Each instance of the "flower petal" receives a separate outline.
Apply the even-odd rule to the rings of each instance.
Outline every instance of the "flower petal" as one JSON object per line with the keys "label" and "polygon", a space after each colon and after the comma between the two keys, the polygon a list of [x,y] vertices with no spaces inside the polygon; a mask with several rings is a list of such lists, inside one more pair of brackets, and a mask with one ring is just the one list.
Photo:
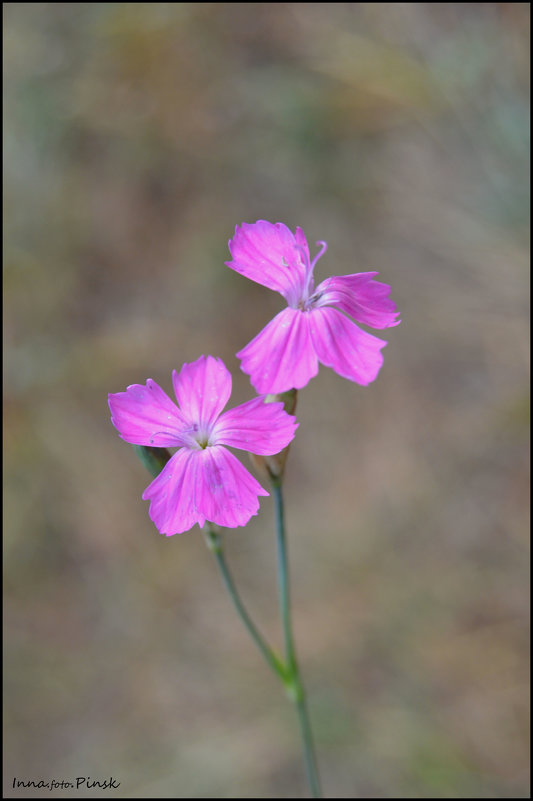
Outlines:
{"label": "flower petal", "polygon": [[258,496],[265,496],[269,494],[244,467],[237,458],[222,446],[211,446],[200,452],[202,489],[201,493],[197,496],[206,519],[218,525],[231,528],[246,525],[250,518],[258,513],[259,505]]}
{"label": "flower petal", "polygon": [[245,347],[235,355],[242,360],[241,369],[250,376],[251,383],[259,394],[277,394],[293,388],[299,389],[305,386],[318,372],[318,362],[310,336],[308,323],[309,313],[288,307],[281,312]]}
{"label": "flower petal", "polygon": [[256,514],[259,508],[258,496],[269,495],[236,458],[222,446],[213,446],[200,450],[189,450],[184,448],[175,453],[157,478],[147,487],[142,497],[151,501],[150,516],[160,532],[169,536],[187,531],[197,523],[202,527],[206,520],[222,526],[231,528],[244,525]]}
{"label": "flower petal", "polygon": [[212,434],[217,443],[245,450],[254,454],[269,455],[277,454],[291,442],[294,437],[298,424],[295,417],[285,412],[282,402],[265,403],[263,397],[258,397],[251,400],[223,413],[216,422]]}
{"label": "flower petal", "polygon": [[231,394],[232,382],[231,375],[222,361],[211,356],[203,356],[189,364],[185,363],[178,374],[176,370],[173,371],[173,380],[174,390],[183,415],[191,422],[207,427],[214,422],[226,404]]}
{"label": "flower petal", "polygon": [[362,330],[340,312],[332,308],[318,308],[309,313],[309,325],[312,341],[320,362],[331,368],[340,375],[364,386],[375,380],[384,360],[380,350],[388,343]]}
{"label": "flower petal", "polygon": [[187,531],[197,523],[201,526],[205,523],[205,515],[202,510],[203,490],[201,454],[205,451],[182,448],[173,455],[161,472],[147,488],[142,495],[143,499],[151,501],[149,513],[159,532],[168,536]]}
{"label": "flower petal", "polygon": [[182,444],[184,440],[182,435],[186,425],[183,415],[175,404],[154,380],[148,379],[145,386],[137,384],[131,385],[123,392],[108,395],[108,401],[112,416],[111,420],[123,440],[133,444],[160,447],[174,447]]}
{"label": "flower petal", "polygon": [[225,265],[248,278],[262,285],[281,293],[290,305],[296,305],[306,284],[309,265],[309,252],[303,231],[297,229],[296,237],[283,223],[272,224],[262,219],[253,224],[243,223],[240,227],[236,226],[234,237],[228,242],[232,260]]}
{"label": "flower petal", "polygon": [[335,306],[352,317],[359,322],[380,329],[397,325],[401,321],[396,319],[399,314],[395,303],[388,296],[391,290],[388,285],[371,280],[379,273],[375,272],[368,272],[341,276],[333,276],[322,282],[315,290],[318,300],[314,303],[315,307],[326,306]]}

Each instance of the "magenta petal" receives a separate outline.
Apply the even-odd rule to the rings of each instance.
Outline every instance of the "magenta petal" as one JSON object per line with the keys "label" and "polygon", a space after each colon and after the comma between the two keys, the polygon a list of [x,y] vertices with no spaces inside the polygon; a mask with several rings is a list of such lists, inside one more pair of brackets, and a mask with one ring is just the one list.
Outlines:
{"label": "magenta petal", "polygon": [[225,412],[220,416],[213,429],[212,436],[220,445],[226,445],[245,450],[255,454],[268,455],[277,454],[291,442],[294,437],[298,424],[295,417],[286,413],[281,402],[265,403],[263,397],[258,397]]}
{"label": "magenta petal", "polygon": [[239,461],[235,456],[221,446],[211,446],[200,452],[202,490],[197,496],[206,519],[218,525],[231,528],[245,525],[252,516],[256,515],[259,508],[258,496],[268,496],[268,494]]}
{"label": "magenta petal", "polygon": [[137,384],[128,386],[125,392],[109,394],[108,399],[112,422],[122,438],[129,443],[148,446],[163,447],[175,447],[183,443],[182,433],[186,425],[182,414],[176,405],[154,380],[148,379],[145,386]]}
{"label": "magenta petal", "polygon": [[379,329],[395,326],[400,322],[397,318],[399,314],[396,305],[389,297],[390,289],[388,285],[371,280],[379,273],[373,272],[364,273],[341,276],[334,276],[327,279],[316,288],[315,294],[319,297],[314,306],[335,306],[351,316],[357,321]]}
{"label": "magenta petal", "polygon": [[309,314],[309,325],[312,339],[319,361],[341,375],[362,385],[366,385],[375,380],[383,362],[383,357],[380,350],[388,343],[362,330],[340,312],[332,308],[316,308]]}
{"label": "magenta petal", "polygon": [[258,496],[269,495],[236,458],[222,446],[212,446],[204,449],[190,450],[184,447],[174,454],[162,471],[143,493],[143,499],[150,500],[150,516],[160,532],[168,536],[187,531],[196,524],[203,526],[206,520],[225,527],[243,526],[259,509]]}
{"label": "magenta petal", "polygon": [[208,426],[213,423],[226,404],[231,394],[232,382],[231,375],[221,360],[210,356],[203,356],[189,364],[185,363],[178,374],[176,370],[173,371],[173,380],[174,390],[181,410],[187,419],[201,426]]}
{"label": "magenta petal", "polygon": [[228,242],[232,260],[225,263],[233,270],[262,285],[279,292],[284,296],[289,304],[296,304],[306,283],[307,267],[309,259],[309,253],[303,232],[298,228],[296,237],[282,222],[274,224],[261,220],[253,224],[244,223],[236,228],[234,237]]}
{"label": "magenta petal", "polygon": [[183,448],[174,454],[158,476],[152,482],[143,493],[143,499],[151,501],[149,513],[159,532],[168,536],[187,531],[197,523],[201,526],[205,523],[205,515],[202,505],[204,493],[203,489],[202,464],[201,456],[205,451]]}
{"label": "magenta petal", "polygon": [[282,311],[244,348],[235,355],[242,360],[241,369],[250,376],[251,383],[259,394],[277,394],[293,388],[299,389],[305,386],[318,372],[318,362],[310,336],[308,323],[309,313],[288,307]]}

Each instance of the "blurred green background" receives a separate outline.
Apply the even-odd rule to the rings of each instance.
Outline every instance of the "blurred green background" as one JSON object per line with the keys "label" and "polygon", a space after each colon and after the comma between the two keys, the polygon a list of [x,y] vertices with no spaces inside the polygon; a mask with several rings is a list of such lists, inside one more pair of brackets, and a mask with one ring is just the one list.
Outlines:
{"label": "blurred green background", "polygon": [[[402,312],[402,325],[386,333],[385,364],[375,384],[363,389],[324,368],[299,397],[300,428],[289,459],[286,495],[297,641],[309,697],[325,794],[331,797],[528,797],[528,577],[529,3],[8,4],[4,7],[5,208],[4,348],[5,696],[5,796],[39,797],[51,792],[12,791],[12,779],[115,778],[122,786],[103,797],[303,797],[306,789],[294,712],[236,618],[198,528],[170,539],[157,535],[140,494],[151,479],[108,421],[107,394],[151,377],[171,392],[171,370],[208,352],[221,357],[234,375],[233,406],[254,394],[234,355],[284,306],[282,298],[224,267],[235,223],[264,219],[302,226],[310,242],[328,240],[329,252],[317,265],[316,277],[378,269]],[[265,498],[249,527],[226,532],[228,558],[249,608],[272,640],[281,643],[277,608],[272,498]]]}

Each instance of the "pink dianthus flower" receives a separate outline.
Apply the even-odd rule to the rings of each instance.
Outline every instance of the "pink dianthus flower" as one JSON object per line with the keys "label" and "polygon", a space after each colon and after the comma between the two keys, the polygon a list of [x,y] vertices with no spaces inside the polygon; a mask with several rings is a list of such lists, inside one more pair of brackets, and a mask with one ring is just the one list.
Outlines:
{"label": "pink dianthus flower", "polygon": [[378,329],[394,326],[399,323],[396,305],[389,298],[390,286],[371,280],[379,273],[369,272],[330,277],[315,287],[313,277],[314,265],[327,249],[326,242],[319,241],[320,251],[311,262],[306,237],[299,227],[294,234],[282,223],[274,224],[261,220],[255,223],[236,226],[235,236],[228,242],[232,260],[226,263],[230,268],[256,282],[279,292],[287,301],[288,307],[276,315],[258,335],[236,355],[241,361],[241,369],[250,376],[251,382],[258,393],[276,394],[303,387],[317,374],[319,362],[331,368],[340,375],[365,386],[375,379],[383,362],[381,349],[388,343],[362,330],[349,318]]}
{"label": "pink dianthus flower", "polygon": [[178,407],[154,380],[148,379],[145,386],[137,384],[129,386],[126,391],[108,395],[112,421],[123,440],[136,445],[179,448],[141,497],[150,500],[150,516],[160,532],[168,536],[186,531],[197,523],[201,526],[207,521],[226,527],[244,526],[259,509],[258,497],[269,495],[225,446],[233,447],[261,455],[277,454],[291,442],[298,424],[295,418],[284,411],[282,402],[266,404],[261,396],[222,413],[231,393],[232,381],[230,373],[220,359],[202,355],[197,361],[182,366],[179,375],[175,369],[172,376]]}

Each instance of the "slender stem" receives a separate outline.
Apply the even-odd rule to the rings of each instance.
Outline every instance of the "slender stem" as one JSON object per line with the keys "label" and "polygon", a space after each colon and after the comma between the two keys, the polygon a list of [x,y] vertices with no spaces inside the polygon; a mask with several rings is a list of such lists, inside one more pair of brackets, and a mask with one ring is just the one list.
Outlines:
{"label": "slender stem", "polygon": [[251,619],[238,593],[224,556],[221,537],[207,525],[205,533],[206,543],[214,555],[224,583],[238,614],[252,638],[258,647],[266,661],[275,673],[285,684],[287,680],[287,670],[283,663],[264,639]]}
{"label": "slender stem", "polygon": [[302,682],[297,662],[290,612],[290,593],[287,549],[284,520],[284,512],[281,479],[272,477],[272,485],[275,501],[278,562],[279,594],[285,644],[285,656],[288,673],[288,679],[285,683],[289,696],[294,702],[297,708],[302,740],[304,758],[308,780],[313,797],[318,798],[322,797],[318,772],[314,749],[312,731],[306,701],[305,691]]}
{"label": "slender stem", "polygon": [[290,612],[290,595],[287,551],[284,522],[284,508],[281,483],[273,480],[272,485],[274,490],[278,555],[278,574],[279,598],[282,620],[285,649],[285,656],[288,668],[293,675],[296,665],[296,658]]}

